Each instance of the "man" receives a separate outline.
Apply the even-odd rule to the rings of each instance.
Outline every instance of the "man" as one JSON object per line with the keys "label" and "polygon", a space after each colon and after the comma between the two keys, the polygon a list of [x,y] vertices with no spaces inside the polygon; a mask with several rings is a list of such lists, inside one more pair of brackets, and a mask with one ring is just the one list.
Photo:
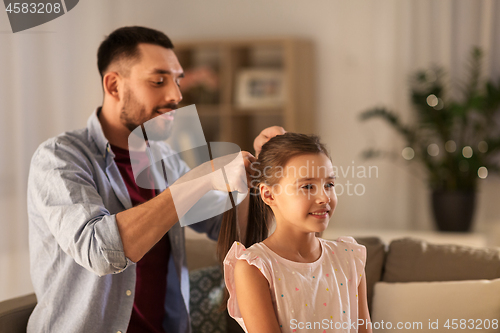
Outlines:
{"label": "man", "polygon": [[[33,156],[28,184],[28,207],[30,230],[31,275],[38,301],[28,323],[28,332],[190,332],[188,311],[189,289],[184,246],[184,233],[178,222],[182,214],[175,209],[170,188],[160,193],[137,186],[131,171],[131,163],[128,152],[128,137],[136,127],[162,114],[170,112],[158,126],[157,133],[169,133],[176,109],[182,97],[178,87],[184,73],[173,51],[173,46],[168,37],[158,31],[141,27],[125,27],[115,31],[102,42],[98,52],[98,65],[102,80],[104,95],[103,105],[92,114],[85,129],[65,133],[42,144]],[[189,208],[210,189],[226,190],[225,186],[212,177],[203,177],[193,186],[182,188],[179,199]],[[220,216],[189,226],[199,232],[205,232],[213,239],[217,239],[220,226]],[[285,132],[279,127],[265,129],[256,139],[254,146],[257,152],[270,137]],[[176,179],[189,170],[182,160],[169,159],[165,163]],[[235,169],[227,171],[229,186],[238,189],[241,172]],[[254,157],[249,153],[243,152],[246,168]],[[161,149],[170,150],[164,144]]]}

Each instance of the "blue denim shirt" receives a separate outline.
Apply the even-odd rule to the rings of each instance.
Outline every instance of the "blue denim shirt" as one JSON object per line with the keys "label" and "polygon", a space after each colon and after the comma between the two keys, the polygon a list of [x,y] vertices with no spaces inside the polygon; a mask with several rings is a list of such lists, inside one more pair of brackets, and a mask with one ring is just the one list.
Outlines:
{"label": "blue denim shirt", "polygon": [[[64,133],[41,144],[32,158],[28,183],[28,203],[31,276],[38,302],[28,322],[28,332],[126,332],[133,307],[136,278],[136,265],[125,256],[116,221],[116,214],[132,207],[132,203],[98,119],[99,107],[91,116],[85,129]],[[171,244],[171,252],[167,282],[168,288],[165,300],[166,317],[163,325],[167,332],[190,332],[189,311],[189,278],[186,264],[184,230],[177,222],[168,233]],[[198,232],[205,232],[213,239],[217,239],[221,220],[218,216],[190,226]],[[168,159],[166,166],[177,173],[177,178],[189,170],[184,161]],[[169,146],[163,145],[156,149],[170,150]]]}

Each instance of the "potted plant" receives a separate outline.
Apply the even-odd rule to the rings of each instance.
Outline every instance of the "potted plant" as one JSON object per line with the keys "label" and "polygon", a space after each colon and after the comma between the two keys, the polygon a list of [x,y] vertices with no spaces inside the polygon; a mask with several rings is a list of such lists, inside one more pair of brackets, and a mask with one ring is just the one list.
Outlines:
{"label": "potted plant", "polygon": [[[469,66],[469,77],[466,83],[458,86],[460,98],[452,98],[445,86],[445,71],[439,67],[433,67],[427,70],[420,70],[411,75],[411,97],[414,113],[412,122],[407,124],[402,121],[398,114],[385,108],[373,108],[360,114],[361,121],[376,118],[382,119],[394,129],[405,140],[405,147],[398,157],[411,161],[418,161],[426,170],[428,184],[432,191],[432,205],[435,219],[439,229],[443,231],[470,231],[473,214],[478,180],[487,177],[488,173],[500,173],[498,160],[500,148],[500,80],[496,83],[481,79],[482,50],[476,47],[472,51]],[[363,155],[367,158],[387,155],[384,151],[372,148],[364,151]]]}

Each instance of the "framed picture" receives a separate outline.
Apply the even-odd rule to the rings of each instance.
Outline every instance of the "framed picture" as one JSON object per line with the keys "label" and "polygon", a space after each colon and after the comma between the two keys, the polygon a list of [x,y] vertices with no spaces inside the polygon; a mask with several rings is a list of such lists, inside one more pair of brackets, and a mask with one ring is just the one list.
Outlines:
{"label": "framed picture", "polygon": [[278,69],[248,69],[240,71],[237,76],[236,103],[240,108],[270,107],[278,107],[283,106],[285,99],[285,83],[283,71]]}

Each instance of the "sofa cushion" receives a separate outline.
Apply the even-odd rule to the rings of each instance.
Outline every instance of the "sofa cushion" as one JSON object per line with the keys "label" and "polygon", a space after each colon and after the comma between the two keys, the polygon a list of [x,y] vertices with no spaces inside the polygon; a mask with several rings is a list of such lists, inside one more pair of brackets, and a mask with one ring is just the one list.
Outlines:
{"label": "sofa cushion", "polygon": [[225,288],[223,278],[222,271],[218,265],[200,269],[190,272],[189,276],[190,282],[190,312],[192,328],[193,333],[222,333],[226,332],[226,318],[224,313],[219,310]]}
{"label": "sofa cushion", "polygon": [[500,278],[500,249],[479,249],[470,247],[455,245],[442,245],[430,244],[424,241],[410,238],[406,238],[392,241],[387,254],[383,277],[383,281],[390,282],[435,281],[469,280],[482,279],[491,279]]}
{"label": "sofa cushion", "polygon": [[498,314],[500,313],[500,279],[489,280],[448,281],[444,282],[417,282],[395,283],[380,282],[376,284],[373,303],[372,322],[377,332],[392,332],[396,330],[402,332],[416,332],[429,331],[443,332],[447,331],[472,332],[498,332],[500,327]]}
{"label": "sofa cushion", "polygon": [[375,283],[381,280],[382,273],[385,260],[385,245],[379,238],[375,237],[357,237],[356,240],[358,243],[365,246],[367,250],[367,261],[365,269],[367,284],[367,293],[368,303],[370,307],[373,295],[373,290]]}

